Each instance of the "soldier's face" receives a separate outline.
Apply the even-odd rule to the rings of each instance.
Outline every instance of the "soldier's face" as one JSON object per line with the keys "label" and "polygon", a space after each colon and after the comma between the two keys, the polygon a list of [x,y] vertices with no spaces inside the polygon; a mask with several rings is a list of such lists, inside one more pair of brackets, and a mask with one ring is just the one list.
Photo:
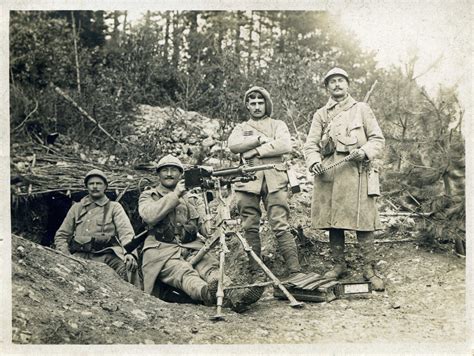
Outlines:
{"label": "soldier's face", "polygon": [[170,189],[174,189],[181,178],[182,174],[180,169],[176,167],[172,166],[166,166],[162,168],[161,168],[158,173],[160,182],[163,186]]}
{"label": "soldier's face", "polygon": [[87,182],[87,189],[89,194],[92,199],[97,200],[95,199],[100,199],[105,195],[106,185],[104,181],[99,177],[94,177],[89,178]]}
{"label": "soldier's face", "polygon": [[249,98],[246,105],[250,113],[253,118],[258,119],[262,118],[265,114],[265,100],[262,96],[258,96],[254,98],[250,97]]}
{"label": "soldier's face", "polygon": [[330,95],[335,99],[340,99],[345,98],[348,92],[349,85],[345,77],[340,75],[334,75],[328,80],[327,89]]}

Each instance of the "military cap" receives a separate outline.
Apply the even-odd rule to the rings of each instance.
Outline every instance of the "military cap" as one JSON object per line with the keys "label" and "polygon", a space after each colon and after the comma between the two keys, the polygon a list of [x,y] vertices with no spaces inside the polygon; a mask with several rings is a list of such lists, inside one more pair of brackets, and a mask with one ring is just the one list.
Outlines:
{"label": "military cap", "polygon": [[98,169],[92,169],[85,175],[84,179],[84,183],[86,186],[89,179],[90,178],[94,176],[96,177],[100,177],[104,182],[107,186],[108,185],[108,181],[106,176],[104,172]]}
{"label": "military cap", "polygon": [[324,83],[326,87],[331,76],[338,75],[344,76],[348,83],[349,81],[349,77],[346,71],[343,69],[336,67],[335,67],[328,71],[324,77]]}
{"label": "military cap", "polygon": [[184,168],[180,160],[176,157],[170,154],[168,154],[160,159],[156,168],[157,173],[160,169],[167,166],[173,166],[179,168],[183,173],[184,169]]}

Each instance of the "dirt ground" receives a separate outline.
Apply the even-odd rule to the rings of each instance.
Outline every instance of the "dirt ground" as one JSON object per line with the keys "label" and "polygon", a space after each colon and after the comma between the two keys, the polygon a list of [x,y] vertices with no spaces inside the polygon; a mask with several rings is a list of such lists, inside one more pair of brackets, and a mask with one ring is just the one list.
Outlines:
{"label": "dirt ground", "polygon": [[[283,343],[292,344],[403,342],[462,343],[467,337],[465,298],[465,260],[448,253],[432,253],[405,242],[376,244],[381,260],[377,268],[386,277],[387,287],[385,292],[372,294],[366,299],[340,299],[327,303],[306,303],[304,309],[292,309],[287,302],[273,298],[272,288],[268,287],[262,299],[242,315],[225,309],[225,321],[215,322],[209,320],[216,310],[200,305],[165,303],[136,289],[120,279],[106,265],[85,261],[81,263],[64,257],[28,240],[13,236],[12,241],[12,257],[13,343],[20,344],[279,344]],[[318,272],[327,265],[327,243],[319,242],[305,249],[302,261],[305,270]],[[349,260],[355,253],[356,245],[348,244]],[[350,279],[360,279],[360,269],[356,268]],[[274,266],[277,273],[282,266]],[[352,266],[358,265],[356,257]]]}

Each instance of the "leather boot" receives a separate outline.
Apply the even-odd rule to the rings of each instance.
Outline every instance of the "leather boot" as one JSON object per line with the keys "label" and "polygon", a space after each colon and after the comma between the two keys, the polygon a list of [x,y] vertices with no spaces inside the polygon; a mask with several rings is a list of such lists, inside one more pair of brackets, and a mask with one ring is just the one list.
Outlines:
{"label": "leather boot", "polygon": [[203,302],[204,305],[209,306],[216,305],[217,301],[217,295],[216,297],[218,286],[218,281],[217,279],[213,279],[204,286],[201,290],[201,298]]}
{"label": "leather boot", "polygon": [[248,309],[250,305],[258,301],[262,295],[264,291],[264,287],[250,287],[248,288],[226,290],[224,299],[226,303],[224,304],[226,307],[230,307],[233,311],[240,313]]}
{"label": "leather boot", "polygon": [[323,277],[325,279],[335,279],[335,280],[339,279],[345,275],[347,271],[347,266],[345,262],[340,262],[342,263],[336,263],[333,268],[324,274]]}
{"label": "leather boot", "polygon": [[380,277],[376,275],[374,270],[372,264],[366,264],[363,269],[363,276],[366,280],[370,281],[372,285],[372,289],[376,291],[383,291],[385,290],[383,281]]}
{"label": "leather boot", "polygon": [[301,267],[299,262],[297,248],[296,243],[291,233],[285,231],[285,233],[277,237],[280,251],[286,263],[287,269],[290,275],[295,274],[301,271]]}
{"label": "leather boot", "polygon": [[[248,253],[248,260],[249,262],[248,269],[252,283],[262,282],[266,280],[265,275],[261,268],[255,260]],[[261,258],[261,244],[260,237],[258,231],[249,230],[244,233],[244,238],[246,239],[250,246],[257,256]]]}
{"label": "leather boot", "polygon": [[332,269],[327,272],[323,275],[323,278],[328,279],[338,279],[345,275],[347,270],[347,266],[344,260],[344,245],[345,241],[344,230],[338,229],[331,229],[329,232],[329,236],[330,254],[334,265]]}

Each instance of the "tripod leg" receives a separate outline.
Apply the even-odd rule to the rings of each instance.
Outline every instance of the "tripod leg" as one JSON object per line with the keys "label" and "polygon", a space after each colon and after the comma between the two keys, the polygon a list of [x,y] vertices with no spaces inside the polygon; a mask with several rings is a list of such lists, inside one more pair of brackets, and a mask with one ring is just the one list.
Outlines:
{"label": "tripod leg", "polygon": [[209,239],[211,240],[206,241],[205,245],[200,249],[196,255],[192,257],[189,261],[193,267],[203,258],[203,256],[209,252],[215,244],[220,238],[220,236],[216,235]]}
{"label": "tripod leg", "polygon": [[253,258],[266,274],[273,282],[274,286],[275,285],[283,292],[290,302],[290,306],[295,308],[304,306],[304,303],[297,301],[285,287],[281,282],[271,271],[261,260],[258,256],[252,249],[248,243],[239,232],[235,232],[236,236],[238,237],[241,242],[243,246],[245,251]]}
{"label": "tripod leg", "polygon": [[219,268],[218,288],[216,293],[217,299],[217,307],[216,314],[209,319],[217,321],[224,320],[224,316],[222,314],[222,307],[224,295],[224,290],[223,286],[224,278],[224,273],[225,255],[228,250],[225,241],[225,234],[221,234],[220,239],[221,251],[220,249]]}

